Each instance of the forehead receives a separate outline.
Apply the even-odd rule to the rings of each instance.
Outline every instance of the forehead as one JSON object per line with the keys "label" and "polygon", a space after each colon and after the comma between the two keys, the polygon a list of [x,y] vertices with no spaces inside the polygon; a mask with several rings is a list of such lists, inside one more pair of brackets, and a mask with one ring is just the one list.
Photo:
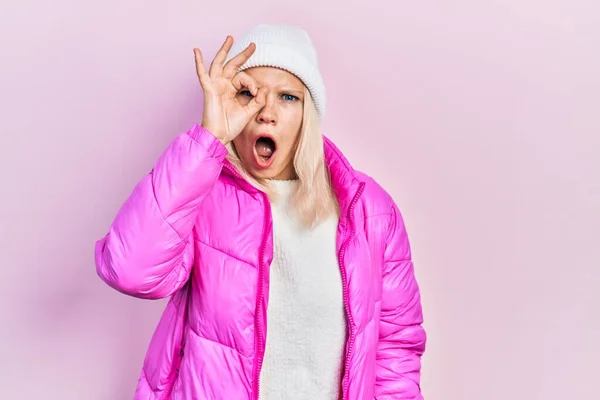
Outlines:
{"label": "forehead", "polygon": [[259,86],[274,87],[287,87],[294,88],[299,90],[303,89],[304,85],[300,79],[291,73],[282,69],[273,67],[254,67],[246,70],[245,72],[253,78],[257,82]]}

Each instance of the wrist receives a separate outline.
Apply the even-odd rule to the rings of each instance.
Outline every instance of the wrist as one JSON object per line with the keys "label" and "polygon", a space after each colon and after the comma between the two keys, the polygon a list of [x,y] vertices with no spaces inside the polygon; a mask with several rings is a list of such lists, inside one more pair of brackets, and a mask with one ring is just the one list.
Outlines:
{"label": "wrist", "polygon": [[230,141],[226,139],[218,137],[219,136],[214,136],[218,139],[216,140],[219,140],[223,146],[226,146]]}
{"label": "wrist", "polygon": [[230,142],[226,139],[226,135],[220,134],[217,129],[212,128],[209,124],[203,124],[205,123],[201,124],[202,128],[206,130],[208,132],[213,136],[225,146]]}

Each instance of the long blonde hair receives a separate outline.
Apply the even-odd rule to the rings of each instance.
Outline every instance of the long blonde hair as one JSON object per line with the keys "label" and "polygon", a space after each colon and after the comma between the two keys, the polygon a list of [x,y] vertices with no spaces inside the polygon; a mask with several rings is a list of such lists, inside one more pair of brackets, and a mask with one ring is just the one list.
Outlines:
{"label": "long blonde hair", "polygon": [[[321,123],[309,91],[305,87],[304,92],[303,116],[302,127],[294,151],[293,164],[299,183],[296,187],[296,191],[292,195],[291,202],[300,220],[305,227],[309,228],[314,226],[331,216],[339,212],[338,204],[331,185],[331,179],[325,163],[323,137],[321,131]],[[268,180],[259,180],[250,175],[246,170],[232,142],[227,145],[229,152],[227,158],[236,169],[241,176],[253,186],[267,194],[271,200],[275,200],[277,196],[275,189],[268,184]]]}

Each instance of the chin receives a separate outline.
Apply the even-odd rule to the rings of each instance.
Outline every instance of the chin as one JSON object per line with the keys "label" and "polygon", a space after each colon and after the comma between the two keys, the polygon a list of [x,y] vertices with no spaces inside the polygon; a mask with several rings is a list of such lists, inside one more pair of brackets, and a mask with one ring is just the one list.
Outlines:
{"label": "chin", "polygon": [[286,173],[285,172],[286,168],[282,168],[278,163],[273,162],[270,166],[265,166],[264,164],[257,166],[257,161],[252,161],[249,163],[244,163],[244,166],[250,175],[257,179],[292,179],[285,177]]}
{"label": "chin", "polygon": [[244,167],[248,173],[256,179],[264,180],[273,179],[293,179],[294,175],[293,173],[287,173],[288,168],[283,167],[278,163],[273,160],[269,165],[266,165],[260,161],[257,162],[253,156],[249,162],[244,162]]}
{"label": "chin", "polygon": [[275,171],[270,171],[260,170],[251,169],[247,171],[256,179],[265,180],[275,179],[279,174]]}

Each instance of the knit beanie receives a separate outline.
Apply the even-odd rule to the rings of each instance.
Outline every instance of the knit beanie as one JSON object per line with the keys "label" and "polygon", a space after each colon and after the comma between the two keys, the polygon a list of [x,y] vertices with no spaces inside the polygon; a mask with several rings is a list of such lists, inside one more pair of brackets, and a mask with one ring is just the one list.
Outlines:
{"label": "knit beanie", "polygon": [[228,56],[227,61],[241,52],[253,41],[256,45],[255,53],[239,68],[240,72],[249,68],[263,66],[276,67],[287,71],[298,77],[308,89],[314,102],[318,116],[322,119],[325,113],[326,94],[324,84],[318,66],[317,53],[307,32],[297,26],[267,24],[261,24],[253,28],[242,38],[236,40]]}

